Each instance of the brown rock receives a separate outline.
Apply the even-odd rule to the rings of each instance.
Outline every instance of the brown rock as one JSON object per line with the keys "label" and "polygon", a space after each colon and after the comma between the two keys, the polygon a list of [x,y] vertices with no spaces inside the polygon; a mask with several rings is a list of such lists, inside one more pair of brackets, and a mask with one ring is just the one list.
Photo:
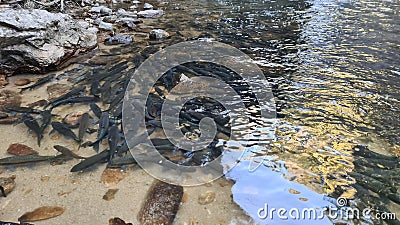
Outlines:
{"label": "brown rock", "polygon": [[31,108],[39,106],[40,107],[45,105],[49,102],[47,100],[43,99],[42,100],[38,100],[38,101],[28,104],[27,103],[27,107],[30,107]]}
{"label": "brown rock", "polygon": [[0,93],[0,110],[2,110],[10,106],[20,106],[21,102],[21,96],[17,92],[9,90],[1,90]]}
{"label": "brown rock", "polygon": [[[9,177],[0,177],[0,186],[2,186],[6,195],[10,193],[15,187],[16,185],[15,181],[16,175]],[[0,196],[3,196],[1,192],[0,191]]]}
{"label": "brown rock", "polygon": [[30,147],[23,144],[14,143],[9,146],[7,150],[7,153],[19,156],[35,154],[38,154],[38,152],[34,150]]}
{"label": "brown rock", "polygon": [[17,86],[23,86],[29,84],[31,81],[28,79],[26,78],[22,78],[17,80],[13,83]]}
{"label": "brown rock", "polygon": [[7,76],[5,75],[0,75],[0,87],[6,86],[9,82],[8,83]]}
{"label": "brown rock", "polygon": [[145,201],[138,215],[138,219],[142,225],[171,225],[179,208],[182,199],[183,193],[183,187],[166,183],[159,181],[155,181],[148,193]]}
{"label": "brown rock", "polygon": [[64,208],[56,206],[43,206],[45,207],[40,207],[30,212],[28,212],[24,214],[20,217],[19,216],[18,221],[23,222],[30,222],[48,219],[51,218],[61,215],[65,210]]}
{"label": "brown rock", "polygon": [[81,117],[83,114],[83,112],[73,112],[68,114],[64,117],[63,122],[70,125],[78,125]]}
{"label": "brown rock", "polygon": [[114,186],[120,182],[120,181],[126,177],[127,173],[120,170],[122,169],[114,168],[106,168],[103,172],[101,177],[101,181],[108,186]]}
{"label": "brown rock", "polygon": [[114,199],[115,195],[118,191],[120,189],[109,189],[105,194],[103,197],[104,200],[109,201],[113,199]]}
{"label": "brown rock", "polygon": [[109,219],[109,225],[132,225],[132,223],[125,223],[125,221],[117,217]]}

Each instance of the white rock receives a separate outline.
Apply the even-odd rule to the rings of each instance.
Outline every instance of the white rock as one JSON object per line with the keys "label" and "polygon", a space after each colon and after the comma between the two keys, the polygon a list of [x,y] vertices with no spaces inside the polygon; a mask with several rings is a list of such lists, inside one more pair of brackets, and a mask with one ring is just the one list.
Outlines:
{"label": "white rock", "polygon": [[163,10],[146,10],[138,12],[138,16],[140,17],[149,18],[155,18],[159,17],[163,15]]}
{"label": "white rock", "polygon": [[104,22],[102,22],[104,21],[100,22],[99,27],[99,29],[110,31],[114,30],[113,29],[113,24]]}
{"label": "white rock", "polygon": [[152,9],[153,9],[153,5],[149,4],[150,3],[145,3],[143,7],[145,10]]}

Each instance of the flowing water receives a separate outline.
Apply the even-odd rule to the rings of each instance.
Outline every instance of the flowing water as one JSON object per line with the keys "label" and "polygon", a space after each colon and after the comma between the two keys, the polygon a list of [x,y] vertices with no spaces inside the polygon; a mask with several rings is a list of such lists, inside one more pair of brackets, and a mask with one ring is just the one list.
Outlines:
{"label": "flowing water", "polygon": [[[400,50],[400,1],[349,0],[315,1],[286,0],[278,1],[232,1],[179,0],[170,2],[165,8],[165,15],[159,19],[147,20],[135,34],[136,42],[131,45],[120,47],[104,47],[87,63],[76,65],[73,70],[67,69],[59,73],[67,78],[72,74],[76,77],[70,82],[78,82],[80,77],[103,66],[95,65],[102,61],[129,62],[128,70],[132,73],[135,64],[140,64],[149,54],[169,45],[187,40],[211,39],[234,46],[250,56],[260,68],[271,85],[276,107],[275,132],[266,134],[265,139],[248,147],[240,163],[225,176],[235,181],[232,190],[234,201],[255,221],[262,224],[399,224],[398,220],[381,220],[362,217],[358,219],[331,218],[300,220],[273,218],[264,214],[271,208],[299,209],[338,206],[336,199],[344,196],[348,206],[361,209],[372,208],[373,213],[388,212],[400,214],[399,186],[400,170],[398,157],[400,153]],[[153,27],[167,30],[173,36],[163,42],[147,42],[146,35]],[[270,125],[254,116],[252,124],[262,130]],[[223,153],[222,161],[228,157],[230,153]]]}

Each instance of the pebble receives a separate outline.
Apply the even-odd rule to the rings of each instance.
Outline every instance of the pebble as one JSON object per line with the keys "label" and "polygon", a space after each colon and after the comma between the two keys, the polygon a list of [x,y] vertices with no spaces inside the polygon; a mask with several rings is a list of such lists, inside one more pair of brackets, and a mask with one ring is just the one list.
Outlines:
{"label": "pebble", "polygon": [[18,156],[21,156],[34,154],[38,154],[39,153],[30,147],[23,144],[15,143],[9,146],[7,150],[7,153]]}
{"label": "pebble", "polygon": [[81,111],[77,112],[73,112],[68,114],[63,118],[63,122],[70,125],[75,126],[73,125],[78,125],[80,119],[83,114],[83,112],[79,112]]}
{"label": "pebble", "polygon": [[120,36],[116,36],[105,39],[104,44],[107,45],[112,45],[127,44],[131,43],[133,40],[131,36],[122,35]]}
{"label": "pebble", "polygon": [[104,6],[96,6],[92,7],[89,11],[89,12],[94,13],[99,13],[103,15],[108,15],[112,13],[112,10]]}
{"label": "pebble", "polygon": [[198,203],[202,205],[205,205],[210,203],[214,201],[216,196],[215,192],[211,191],[206,191],[208,192],[199,195],[198,199]]}
{"label": "pebble", "polygon": [[20,118],[19,116],[15,116],[13,117],[9,117],[1,119],[0,120],[0,124],[13,124],[19,120]]}
{"label": "pebble", "polygon": [[9,83],[7,79],[7,76],[5,75],[0,75],[0,86],[2,87],[8,85],[6,84],[10,84]]}
{"label": "pebble", "polygon": [[109,189],[105,194],[103,197],[104,200],[109,201],[115,198],[115,194],[117,193],[119,189]]}
{"label": "pebble", "polygon": [[8,90],[1,90],[0,93],[0,110],[10,106],[20,106],[21,102],[21,98],[20,94],[14,91]]}
{"label": "pebble", "polygon": [[[16,185],[15,181],[16,175],[9,177],[0,177],[0,184],[3,188],[6,195],[10,193],[15,187]],[[1,192],[0,195],[1,196],[2,196]]]}
{"label": "pebble", "polygon": [[121,18],[116,21],[119,24],[126,26],[130,28],[134,28],[137,26],[135,25],[142,22],[142,21],[136,18],[126,17],[122,18]]}
{"label": "pebble", "polygon": [[127,223],[123,220],[117,217],[109,219],[109,225],[132,225],[132,223]]}
{"label": "pebble", "polygon": [[169,33],[164,30],[160,29],[153,29],[155,30],[151,30],[149,34],[149,38],[152,40],[156,40],[165,39],[169,37]]}
{"label": "pebble", "polygon": [[110,186],[114,186],[127,176],[127,173],[121,171],[121,169],[117,168],[116,169],[112,168],[106,168],[103,172],[101,176],[101,180],[105,185]]}
{"label": "pebble", "polygon": [[114,30],[113,29],[113,24],[101,21],[99,24],[99,29],[110,31]]}
{"label": "pebble", "polygon": [[13,83],[17,86],[23,86],[29,84],[31,81],[28,79],[26,78],[22,78],[17,80]]}
{"label": "pebble", "polygon": [[30,212],[28,212],[24,214],[20,217],[19,216],[18,221],[23,222],[31,222],[48,219],[51,218],[61,215],[65,210],[64,208],[56,206],[42,206],[44,207],[40,207]]}
{"label": "pebble", "polygon": [[155,18],[159,17],[163,15],[163,10],[143,10],[145,11],[141,11],[136,14],[140,17],[149,18]]}
{"label": "pebble", "polygon": [[150,3],[145,3],[143,7],[145,10],[153,9],[153,5],[149,4]]}

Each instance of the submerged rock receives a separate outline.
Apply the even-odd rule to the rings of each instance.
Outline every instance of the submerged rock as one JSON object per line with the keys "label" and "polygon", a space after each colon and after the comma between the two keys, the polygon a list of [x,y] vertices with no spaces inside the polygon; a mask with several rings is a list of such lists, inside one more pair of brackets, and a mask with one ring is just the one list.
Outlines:
{"label": "submerged rock", "polygon": [[89,24],[83,21],[73,19],[71,16],[60,13],[51,13],[47,11],[38,9],[30,10],[20,9],[16,10],[6,9],[0,10],[0,72],[8,75],[23,72],[42,73],[53,69],[78,51],[85,51],[94,48],[97,44],[97,37],[95,32],[89,28]]}
{"label": "submerged rock", "polygon": [[30,222],[48,219],[51,218],[61,215],[65,210],[64,208],[56,206],[43,206],[45,207],[40,207],[30,212],[28,212],[24,214],[20,217],[19,216],[18,221],[23,222]]}
{"label": "submerged rock", "polygon": [[0,110],[4,110],[8,107],[15,106],[20,106],[21,102],[21,95],[16,92],[9,90],[3,90],[1,91],[0,92]]}
{"label": "submerged rock", "polygon": [[160,29],[155,29],[151,31],[150,30],[149,37],[152,40],[156,40],[165,39],[169,37],[169,33],[164,30]]}
{"label": "submerged rock", "polygon": [[99,24],[99,29],[110,31],[114,30],[113,29],[113,24],[101,21]]}
{"label": "submerged rock", "polygon": [[39,153],[30,147],[23,144],[15,143],[9,146],[7,150],[7,153],[14,155],[21,156],[34,154],[38,154]]}
{"label": "submerged rock", "polygon": [[132,223],[127,223],[123,220],[117,217],[109,219],[109,225],[132,225]]}
{"label": "submerged rock", "polygon": [[[14,189],[16,185],[15,180],[16,176],[13,176],[9,177],[0,177],[0,185],[4,190],[4,194],[7,195]],[[0,192],[0,196],[2,196],[3,193]]]}
{"label": "submerged rock", "polygon": [[138,16],[140,17],[149,18],[155,18],[159,17],[163,15],[163,10],[146,10],[138,12]]}
{"label": "submerged rock", "polygon": [[150,3],[145,3],[143,7],[145,10],[153,9],[153,5],[149,4]]}
{"label": "submerged rock", "polygon": [[120,35],[122,36],[116,36],[108,38],[104,41],[105,46],[106,45],[112,45],[127,44],[131,43],[133,41],[132,37],[124,35]]}
{"label": "submerged rock", "polygon": [[170,184],[159,181],[156,181],[153,185],[149,192],[140,212],[139,211],[138,219],[142,225],[171,225],[179,208],[182,199],[183,193],[183,187]]}
{"label": "submerged rock", "polygon": [[104,6],[94,6],[96,7],[92,7],[89,11],[89,12],[94,13],[99,13],[103,15],[109,15],[113,12],[112,11],[111,9]]}
{"label": "submerged rock", "polygon": [[30,80],[26,78],[21,78],[23,79],[19,79],[14,82],[15,85],[18,86],[23,86],[29,84],[31,81]]}

